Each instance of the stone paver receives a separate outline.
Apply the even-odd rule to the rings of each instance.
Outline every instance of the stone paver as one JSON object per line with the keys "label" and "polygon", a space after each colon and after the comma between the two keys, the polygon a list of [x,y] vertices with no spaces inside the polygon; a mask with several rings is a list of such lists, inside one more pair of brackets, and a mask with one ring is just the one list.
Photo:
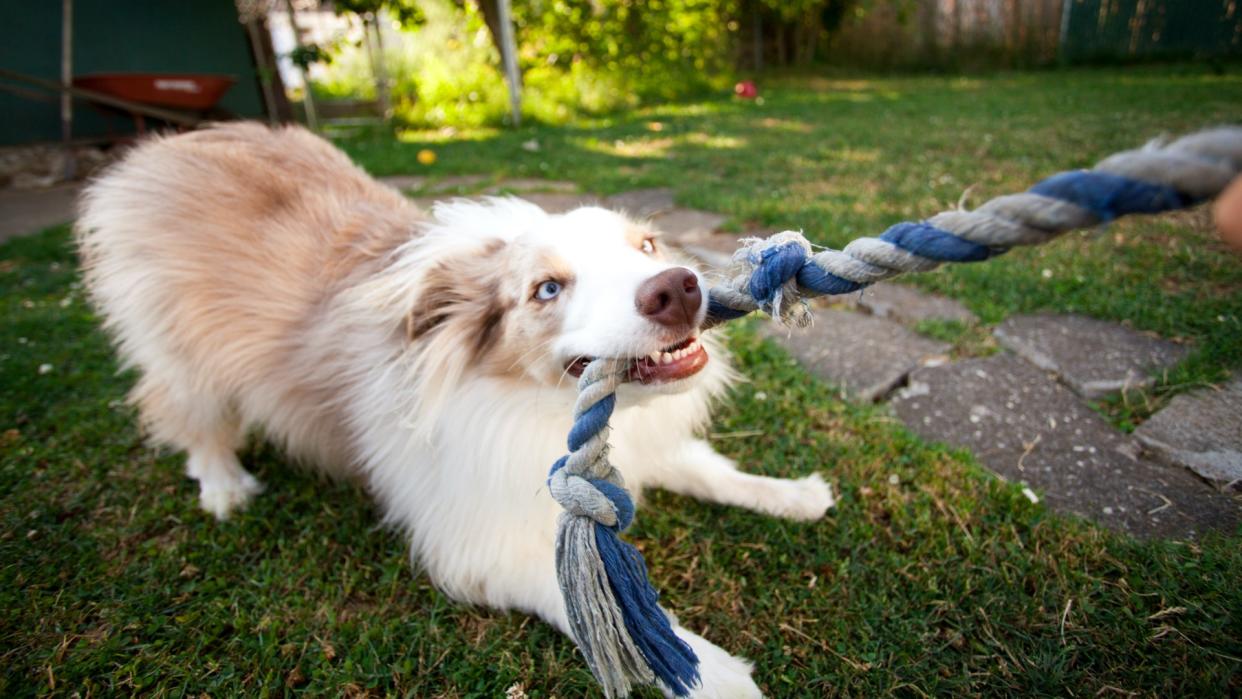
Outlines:
{"label": "stone paver", "polygon": [[[482,175],[464,175],[433,179],[427,176],[417,175],[393,175],[378,177],[378,180],[401,191],[419,191],[427,195],[452,195],[463,190],[474,190],[491,181],[490,177]],[[478,194],[492,195],[504,193],[550,192],[571,193],[579,191],[577,185],[573,182],[532,178],[514,178],[501,180],[481,189]]]}
{"label": "stone paver", "polygon": [[650,217],[652,225],[663,233],[664,242],[681,249],[699,259],[709,267],[722,268],[728,265],[731,256],[738,246],[738,235],[717,232],[720,226],[727,220],[727,216],[699,210],[680,208],[672,208]]}
{"label": "stone paver", "polygon": [[75,218],[76,200],[81,187],[80,183],[69,183],[45,189],[9,189],[0,191],[0,242],[16,237],[35,233],[52,226],[68,222]]}
{"label": "stone paver", "polygon": [[[593,195],[585,194],[572,194],[553,192],[523,193],[518,196],[539,206],[549,213],[563,213],[582,206],[601,204],[599,198]],[[470,199],[479,199],[482,195],[433,194],[410,198],[418,207],[428,212],[436,202],[449,200],[458,197]]]}
{"label": "stone paver", "polygon": [[1184,469],[1169,467],[1136,457],[1135,442],[1119,432],[1046,373],[1012,354],[999,355],[915,370],[907,385],[892,402],[898,417],[923,438],[970,449],[985,466],[1008,480],[1025,483],[1040,491],[1049,508],[1090,518],[1109,528],[1144,537],[1192,538],[1209,529],[1232,530],[1242,518],[1242,510],[1233,500],[1211,488]]}
{"label": "stone paver", "polygon": [[602,203],[598,196],[586,194],[550,193],[525,193],[519,197],[536,204],[549,213],[564,213],[582,206],[598,206]]}
{"label": "stone paver", "polygon": [[423,176],[408,175],[376,176],[377,180],[400,191],[419,190],[423,188],[427,182],[427,178]]}
{"label": "stone paver", "polygon": [[669,211],[675,207],[674,199],[672,191],[666,188],[653,188],[629,191],[608,197],[605,201],[606,206],[615,210],[623,211],[636,218],[648,218]]}
{"label": "stone paver", "polygon": [[667,241],[677,245],[700,243],[715,232],[728,218],[719,214],[699,210],[680,208],[673,208],[651,218],[653,225],[664,233]]}
{"label": "stone paver", "polygon": [[709,268],[717,270],[723,270],[731,265],[733,255],[741,245],[740,240],[741,236],[720,232],[705,235],[692,240],[679,243],[679,247],[702,262]]}
{"label": "stone paver", "polygon": [[1037,366],[1058,374],[1064,382],[1085,398],[1098,398],[1127,388],[1150,385],[1152,380],[1149,374],[1174,365],[1187,355],[1188,348],[1114,323],[1077,315],[1014,315],[994,329],[994,335],[1001,344]]}
{"label": "stone paver", "polygon": [[844,389],[851,398],[863,401],[872,401],[886,394],[903,380],[909,372],[925,362],[943,361],[950,345],[927,339],[892,321],[840,310],[824,309],[815,312],[813,326],[803,330],[786,330],[774,324],[767,324],[767,332],[779,342],[811,372]]}
{"label": "stone paver", "polygon": [[1135,431],[1135,435],[1146,448],[1161,460],[1191,469],[1210,480],[1237,485],[1242,478],[1242,377],[1238,377],[1219,389],[1200,390],[1175,397],[1166,407],[1155,414]]}
{"label": "stone paver", "polygon": [[484,194],[496,194],[504,192],[518,193],[535,192],[549,192],[572,193],[579,191],[576,183],[567,181],[537,179],[532,178],[515,178],[503,180],[485,189]]}
{"label": "stone paver", "polygon": [[860,293],[849,295],[857,298],[857,305],[878,317],[891,319],[908,324],[913,324],[926,320],[955,321],[971,325],[978,321],[977,317],[960,303],[952,299],[905,285],[888,282],[880,282],[863,289]]}
{"label": "stone paver", "polygon": [[426,178],[418,186],[432,192],[447,192],[459,190],[468,190],[476,188],[482,184],[491,181],[491,177],[484,175],[456,175],[436,179]]}

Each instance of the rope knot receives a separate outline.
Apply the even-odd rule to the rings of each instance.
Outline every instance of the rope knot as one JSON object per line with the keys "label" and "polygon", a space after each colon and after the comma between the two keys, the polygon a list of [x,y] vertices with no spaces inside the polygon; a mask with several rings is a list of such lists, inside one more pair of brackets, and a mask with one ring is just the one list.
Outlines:
{"label": "rope knot", "polygon": [[744,247],[734,256],[731,276],[735,279],[747,279],[746,290],[761,310],[786,325],[804,327],[810,323],[810,312],[797,283],[798,274],[806,264],[812,252],[811,244],[797,231],[785,231],[765,239],[749,238],[742,241]]}
{"label": "rope knot", "polygon": [[601,479],[579,475],[566,468],[569,458],[567,454],[557,460],[551,469],[547,482],[552,497],[568,512],[575,515],[587,517],[600,524],[620,531],[626,529],[633,520],[635,509],[633,502],[626,490],[620,472],[609,465],[607,475]]}

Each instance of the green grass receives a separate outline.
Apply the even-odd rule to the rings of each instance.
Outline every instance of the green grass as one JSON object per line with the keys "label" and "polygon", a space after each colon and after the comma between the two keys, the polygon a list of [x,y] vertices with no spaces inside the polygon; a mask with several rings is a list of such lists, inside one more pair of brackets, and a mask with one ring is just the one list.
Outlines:
{"label": "green grass", "polygon": [[[66,229],[58,229],[0,247],[0,608],[0,695],[273,695],[295,691],[318,695],[498,696],[517,683],[532,697],[596,695],[571,643],[525,615],[457,608],[411,570],[400,538],[376,527],[376,512],[362,493],[290,469],[273,449],[254,443],[242,459],[269,487],[247,512],[222,525],[198,510],[180,457],[147,450],[122,399],[134,376],[120,373],[78,286]],[[744,322],[731,330],[731,344],[748,379],[724,401],[712,430],[716,446],[751,470],[779,476],[823,470],[843,494],[839,508],[820,523],[796,524],[655,492],[630,536],[646,553],[655,582],[684,623],[756,662],[758,680],[771,696],[880,695],[1223,696],[1242,691],[1242,534],[1210,535],[1198,543],[1139,542],[1049,513],[977,467],[968,454],[920,442],[881,408],[847,405]],[[1011,75],[975,79],[917,78],[828,83],[793,80],[768,88],[764,106],[722,100],[669,107],[567,128],[350,142],[347,148],[375,172],[418,171],[412,155],[432,139],[440,157],[436,173],[494,172],[567,178],[604,193],[637,186],[672,185],[683,203],[731,213],[736,227],[803,227],[822,242],[838,244],[897,220],[925,215],[956,201],[962,186],[978,182],[977,198],[1021,187],[1042,174],[1082,164],[1164,130],[1176,132],[1237,118],[1242,79],[1176,68]],[[923,275],[912,282],[962,298],[989,325],[1014,312],[1078,310],[1195,342],[1196,354],[1163,383],[1164,389],[1219,380],[1239,361],[1242,265],[1216,247],[1198,213],[1122,224],[976,266]],[[921,328],[956,343],[963,353],[989,350],[975,330],[946,325]],[[520,146],[534,137],[542,147],[534,155]]]}

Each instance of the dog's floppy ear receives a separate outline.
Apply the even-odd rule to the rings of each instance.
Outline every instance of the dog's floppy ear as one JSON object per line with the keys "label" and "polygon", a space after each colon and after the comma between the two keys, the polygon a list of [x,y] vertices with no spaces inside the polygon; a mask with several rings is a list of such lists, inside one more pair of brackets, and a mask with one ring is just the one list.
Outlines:
{"label": "dog's floppy ear", "polygon": [[404,321],[405,338],[411,343],[445,344],[444,350],[460,354],[462,349],[469,350],[470,359],[476,359],[486,353],[498,339],[506,312],[512,307],[512,301],[502,298],[500,257],[505,246],[504,241],[496,240],[466,254],[457,254],[442,260],[426,272],[415,298],[410,299],[410,307]]}

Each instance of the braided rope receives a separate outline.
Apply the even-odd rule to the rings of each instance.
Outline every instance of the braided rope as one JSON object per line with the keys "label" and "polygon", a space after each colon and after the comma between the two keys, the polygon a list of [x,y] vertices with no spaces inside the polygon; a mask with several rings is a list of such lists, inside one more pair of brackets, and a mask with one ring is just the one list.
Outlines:
{"label": "braided rope", "polygon": [[[705,329],[760,309],[785,325],[804,326],[811,320],[805,298],[851,292],[902,273],[928,271],[945,262],[975,262],[1001,254],[1015,246],[1042,244],[1070,230],[1092,226],[1129,214],[1164,212],[1188,207],[1217,196],[1242,169],[1242,127],[1222,127],[1116,154],[1089,170],[1065,172],[1043,180],[1024,193],[996,197],[973,211],[948,210],[921,222],[895,224],[878,237],[853,240],[844,249],[814,252],[802,234],[786,231],[764,239],[748,238],[734,255],[726,280],[710,289]],[[608,463],[608,420],[615,406],[615,389],[627,378],[630,359],[599,358],[588,364],[581,378],[567,454],[555,463],[548,481],[553,497],[566,509],[560,518],[556,548],[557,570],[573,636],[607,696],[626,696],[634,686],[658,682],[678,696],[685,696],[698,682],[697,657],[673,632],[674,620],[658,605],[658,594],[649,584],[641,555],[618,537],[633,519],[634,506],[619,472]]]}
{"label": "braided rope", "polygon": [[859,238],[842,249],[814,253],[799,233],[783,232],[765,240],[749,239],[734,256],[729,279],[711,290],[707,327],[760,310],[776,314],[783,323],[801,326],[810,320],[805,307],[795,302],[806,297],[848,293],[903,273],[930,271],[945,262],[979,262],[1018,246],[1042,244],[1070,230],[1094,226],[1127,214],[1160,212],[1186,208],[1217,195],[1242,168],[1242,128],[1226,127],[1196,133],[1165,144],[1155,143],[1108,157],[1091,170],[1064,172],[1041,181],[1026,192],[996,197],[974,210],[945,210],[923,222],[894,224],[877,238]]}

